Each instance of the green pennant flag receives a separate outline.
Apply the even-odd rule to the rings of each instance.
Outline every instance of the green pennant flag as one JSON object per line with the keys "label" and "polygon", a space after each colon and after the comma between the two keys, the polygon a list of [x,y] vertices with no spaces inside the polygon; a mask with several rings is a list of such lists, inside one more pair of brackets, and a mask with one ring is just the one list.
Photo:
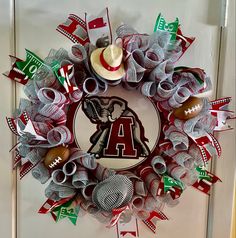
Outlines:
{"label": "green pennant flag", "polygon": [[75,206],[73,205],[73,201],[70,201],[56,208],[53,212],[57,212],[56,217],[56,222],[57,222],[65,218],[68,218],[75,226],[77,221],[79,210],[79,206]]}
{"label": "green pennant flag", "polygon": [[196,169],[198,173],[198,179],[200,180],[204,179],[208,181],[211,181],[211,177],[209,176],[206,170],[203,166],[198,166],[200,167],[196,167]]}
{"label": "green pennant flag", "polygon": [[165,193],[171,189],[173,187],[179,187],[182,191],[184,187],[184,186],[182,182],[174,179],[167,175],[164,175],[163,177],[164,187],[164,191]]}
{"label": "green pennant flag", "polygon": [[16,62],[17,68],[24,72],[30,79],[32,79],[34,75],[40,67],[42,67],[44,64],[43,60],[41,59],[36,55],[32,52],[27,49],[26,50],[26,59],[27,60],[23,61]]}
{"label": "green pennant flag", "polygon": [[154,32],[159,31],[166,31],[170,33],[171,37],[171,41],[175,40],[176,39],[177,29],[178,31],[179,21],[177,17],[176,20],[173,22],[169,23],[168,24],[162,15],[161,13],[160,13],[157,18],[156,23],[154,28]]}

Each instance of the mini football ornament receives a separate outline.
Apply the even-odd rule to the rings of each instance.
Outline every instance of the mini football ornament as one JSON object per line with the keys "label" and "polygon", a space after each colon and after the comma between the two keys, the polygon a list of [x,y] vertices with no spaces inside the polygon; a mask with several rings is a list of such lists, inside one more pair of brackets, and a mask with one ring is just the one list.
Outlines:
{"label": "mini football ornament", "polygon": [[44,164],[49,170],[56,169],[62,166],[69,158],[70,154],[70,150],[64,146],[57,146],[59,147],[52,148],[48,151],[46,155],[44,160]]}
{"label": "mini football ornament", "polygon": [[193,97],[189,97],[189,99],[188,99],[183,103],[181,107],[174,109],[173,113],[176,118],[183,120],[187,120],[197,116],[201,111],[203,107],[203,101],[201,98]]}

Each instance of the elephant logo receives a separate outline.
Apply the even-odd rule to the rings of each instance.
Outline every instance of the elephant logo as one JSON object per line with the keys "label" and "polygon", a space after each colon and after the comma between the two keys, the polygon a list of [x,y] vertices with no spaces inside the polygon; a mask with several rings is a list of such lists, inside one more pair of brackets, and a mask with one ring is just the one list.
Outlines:
{"label": "elephant logo", "polygon": [[86,116],[90,119],[91,123],[96,124],[97,128],[94,134],[90,137],[90,141],[92,145],[88,151],[90,153],[94,154],[98,158],[104,157],[115,158],[122,158],[137,159],[140,157],[145,157],[149,155],[150,151],[146,143],[148,140],[144,135],[144,128],[136,113],[132,109],[128,107],[127,101],[121,98],[113,96],[114,97],[104,97],[93,96],[85,98],[82,102],[82,109]]}

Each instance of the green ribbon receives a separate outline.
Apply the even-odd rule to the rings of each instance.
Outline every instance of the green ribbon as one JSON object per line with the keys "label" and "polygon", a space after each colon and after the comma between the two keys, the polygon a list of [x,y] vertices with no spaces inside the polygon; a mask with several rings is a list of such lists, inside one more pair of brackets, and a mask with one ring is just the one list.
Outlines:
{"label": "green ribbon", "polygon": [[174,22],[168,23],[166,21],[162,15],[161,13],[160,13],[157,18],[154,29],[154,32],[159,31],[166,31],[170,33],[171,37],[171,41],[175,40],[176,39],[176,35],[178,28],[179,24],[179,20],[177,17],[176,20]]}
{"label": "green ribbon", "polygon": [[73,201],[70,201],[60,206],[53,210],[53,212],[57,212],[56,217],[56,222],[57,222],[65,218],[68,218],[72,223],[72,224],[76,225],[77,220],[79,211],[79,206],[75,206],[73,205]]}
{"label": "green ribbon", "polygon": [[25,73],[28,77],[32,79],[34,75],[40,67],[42,67],[44,64],[43,60],[41,59],[35,54],[27,49],[26,50],[26,59],[27,60],[23,61],[16,62],[17,68]]}
{"label": "green ribbon", "polygon": [[56,75],[58,75],[58,71],[61,66],[60,65],[59,61],[56,60],[51,63],[51,67],[53,71],[55,74]]}
{"label": "green ribbon", "polygon": [[163,177],[164,187],[164,191],[165,193],[169,191],[172,187],[179,187],[182,191],[184,187],[184,186],[182,182],[174,179],[167,175],[164,175]]}
{"label": "green ribbon", "polygon": [[196,167],[196,171],[198,172],[198,179],[200,180],[204,179],[208,181],[211,181],[211,178],[208,174],[208,173],[204,167],[200,166],[198,167]]}

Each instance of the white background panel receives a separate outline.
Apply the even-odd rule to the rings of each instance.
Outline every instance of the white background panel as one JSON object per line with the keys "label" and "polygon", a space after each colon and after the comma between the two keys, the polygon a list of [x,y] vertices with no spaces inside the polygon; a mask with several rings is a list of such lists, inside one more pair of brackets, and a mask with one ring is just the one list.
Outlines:
{"label": "white background panel", "polygon": [[[179,62],[179,64],[202,67],[214,80],[216,73],[218,29],[216,25],[211,25],[207,24],[209,9],[208,1],[177,1],[179,2],[167,1],[97,1],[95,5],[93,1],[60,1],[60,7],[56,7],[59,1],[40,1],[34,2],[25,0],[17,2],[17,49],[20,57],[25,57],[24,48],[27,48],[37,53],[42,57],[46,56],[50,48],[57,48],[63,47],[67,48],[72,45],[69,40],[55,31],[56,26],[60,23],[64,21],[69,13],[74,13],[83,17],[85,11],[96,14],[105,7],[109,5],[111,24],[114,28],[122,22],[129,23],[139,31],[142,32],[152,33],[157,15],[161,11],[169,21],[178,16],[183,27],[183,31],[190,35],[196,35],[197,39],[189,51]],[[48,218],[36,214],[37,209],[44,201],[43,191],[44,187],[40,185],[28,175],[19,185],[19,225],[18,230],[20,238],[27,238],[33,235],[40,237],[42,230],[50,236],[64,237],[65,233],[69,234],[73,237],[79,234],[80,238],[85,238],[93,236],[115,238],[116,234],[112,230],[108,230],[98,223],[91,219],[91,221],[82,219],[78,220],[78,226],[74,228],[66,223],[62,222],[57,226]],[[190,188],[186,194],[182,197],[180,205],[175,208],[166,210],[167,214],[171,218],[169,222],[165,222],[160,223],[159,228],[160,237],[169,237],[175,235],[177,231],[179,236],[188,237],[204,237],[206,232],[207,197],[203,194],[197,192]],[[147,232],[143,225],[141,225],[140,233],[142,238],[145,231],[145,238],[154,237],[151,232]],[[104,232],[98,232],[98,230],[104,230]]]}
{"label": "white background panel", "polygon": [[[236,214],[235,207],[233,211],[233,198],[235,186],[236,156],[236,131],[235,130],[219,133],[218,138],[223,150],[221,158],[214,162],[213,171],[222,179],[222,183],[217,186],[214,186],[210,202],[209,238],[234,237],[230,235],[230,231],[231,221],[233,213]],[[222,40],[222,45],[220,61],[219,85],[217,95],[218,98],[229,96],[233,97],[230,109],[235,111],[236,107],[236,73],[235,69],[236,61],[235,55],[236,51],[235,46],[235,1],[233,0],[229,1],[228,14],[228,21],[227,28],[223,29]],[[236,128],[236,120],[231,120],[230,124],[234,128]]]}
{"label": "white background panel", "polygon": [[11,235],[11,211],[12,213],[11,204],[12,182],[12,155],[8,152],[12,146],[12,134],[8,128],[5,117],[7,116],[11,116],[14,102],[14,90],[13,92],[14,83],[1,74],[10,68],[10,60],[8,56],[12,51],[11,42],[12,30],[11,26],[10,17],[10,2],[1,0],[0,3],[0,53],[0,80],[1,84],[0,89],[0,232],[1,236],[9,238]]}

